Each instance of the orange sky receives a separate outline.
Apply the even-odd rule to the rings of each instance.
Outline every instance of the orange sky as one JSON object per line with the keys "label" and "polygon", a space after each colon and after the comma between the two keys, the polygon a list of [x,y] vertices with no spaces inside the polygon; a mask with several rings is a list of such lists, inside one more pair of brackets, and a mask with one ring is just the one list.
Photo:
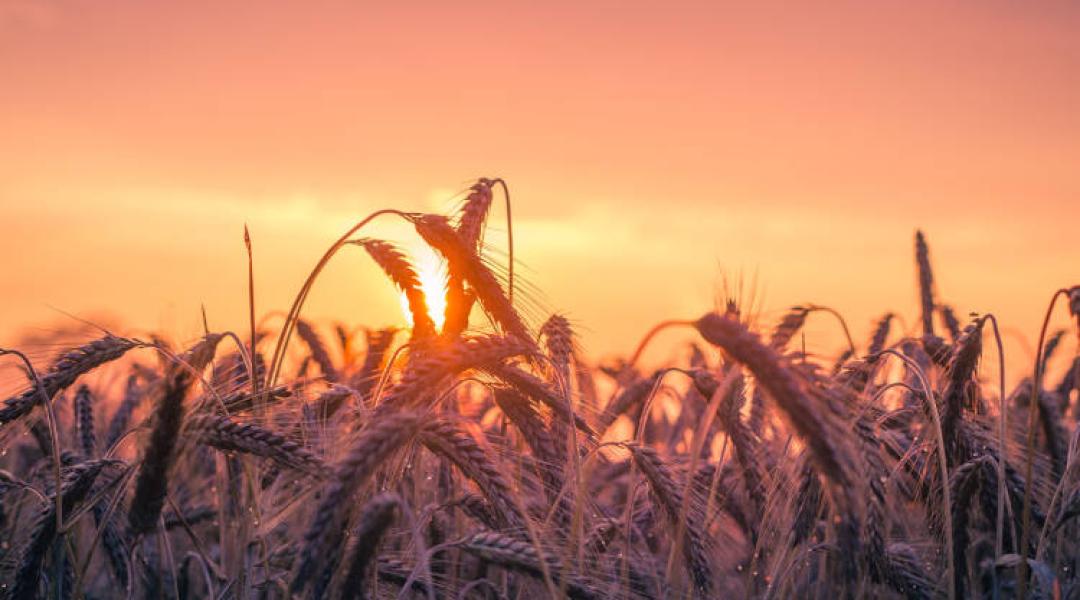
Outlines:
{"label": "orange sky", "polygon": [[[512,185],[518,254],[525,279],[543,291],[540,304],[572,316],[593,355],[624,351],[657,319],[700,314],[711,306],[723,274],[757,273],[769,321],[793,302],[818,302],[843,311],[861,341],[874,317],[891,308],[914,318],[913,229],[922,226],[930,237],[942,295],[962,310],[992,311],[1033,340],[1051,290],[1080,281],[1080,4],[831,2],[798,11],[754,2],[753,9],[710,2],[474,3],[95,2],[84,0],[0,0],[0,345],[12,344],[26,325],[55,323],[60,310],[95,319],[108,314],[135,333],[153,328],[184,338],[199,333],[199,305],[205,303],[212,326],[242,328],[247,303],[242,228],[247,222],[255,240],[260,312],[285,307],[322,250],[348,226],[374,209],[446,210],[475,176],[502,176]],[[402,322],[396,296],[360,252],[348,252],[329,270],[309,302],[309,315],[372,324]],[[822,318],[808,328],[810,349],[835,350],[835,327]],[[408,235],[377,226],[370,235]],[[501,225],[488,238],[502,246]]]}

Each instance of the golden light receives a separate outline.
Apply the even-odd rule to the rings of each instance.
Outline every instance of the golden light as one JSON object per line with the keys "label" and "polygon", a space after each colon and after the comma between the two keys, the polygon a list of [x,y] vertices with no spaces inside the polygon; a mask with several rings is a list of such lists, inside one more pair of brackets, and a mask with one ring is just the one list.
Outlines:
{"label": "golden light", "polygon": [[[419,245],[409,250],[409,254],[412,259],[420,285],[421,290],[425,297],[428,313],[437,330],[441,331],[445,320],[447,277],[445,262],[436,252],[426,245]],[[414,325],[406,295],[402,291],[399,295],[400,305],[405,318],[410,328]]]}

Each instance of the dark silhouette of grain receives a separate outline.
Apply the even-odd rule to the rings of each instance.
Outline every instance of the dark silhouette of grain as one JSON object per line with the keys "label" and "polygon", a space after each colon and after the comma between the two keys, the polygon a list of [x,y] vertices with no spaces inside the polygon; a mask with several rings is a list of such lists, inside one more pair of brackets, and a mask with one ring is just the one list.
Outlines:
{"label": "dark silhouette of grain", "polygon": [[178,441],[184,415],[184,399],[196,375],[211,362],[215,349],[221,338],[219,334],[209,334],[179,358],[163,381],[161,391],[152,417],[153,428],[141,462],[135,484],[135,493],[128,512],[128,524],[132,536],[147,534],[155,528],[165,501],[170,470],[176,460]]}
{"label": "dark silhouette of grain", "polygon": [[5,425],[29,413],[40,400],[41,393],[50,400],[60,392],[73,384],[78,377],[104,364],[119,358],[138,344],[134,341],[109,335],[64,353],[41,378],[41,392],[36,386],[21,394],[7,399],[0,411],[0,426]]}
{"label": "dark silhouette of grain", "polygon": [[[1076,596],[1080,492],[1076,390],[1080,372],[1071,323],[1051,333],[1051,305],[1030,372],[1015,371],[1008,359],[991,354],[1017,383],[1009,395],[982,373],[984,333],[998,333],[998,319],[988,314],[962,327],[953,306],[940,297],[925,236],[916,232],[917,315],[882,310],[857,347],[840,312],[813,302],[792,307],[774,327],[761,325],[759,308],[727,296],[699,320],[663,318],[626,354],[592,364],[569,318],[546,310],[514,279],[508,196],[508,263],[485,233],[499,179],[481,179],[471,186],[455,218],[390,210],[376,212],[337,241],[313,270],[278,332],[276,310],[259,322],[249,302],[250,346],[233,333],[209,334],[178,356],[153,333],[158,361],[126,353],[146,343],[111,335],[65,352],[41,377],[24,362],[33,385],[0,405],[0,525],[0,585],[8,597],[194,597],[671,598],[995,598]],[[299,313],[313,281],[336,251],[350,243],[363,247],[403,295],[412,329],[318,322]],[[448,263],[445,325],[436,332],[427,285],[398,247],[358,232],[377,216],[402,219]],[[837,318],[847,343],[833,350],[805,320],[823,311]],[[1080,287],[1063,287],[1054,294],[1080,320]],[[276,346],[269,370],[261,352],[270,339]],[[304,345],[286,350],[293,328]],[[316,332],[334,331],[331,349]],[[469,320],[475,302],[487,318]],[[537,330],[529,326],[538,315],[550,315]],[[213,360],[221,341],[230,351]]]}

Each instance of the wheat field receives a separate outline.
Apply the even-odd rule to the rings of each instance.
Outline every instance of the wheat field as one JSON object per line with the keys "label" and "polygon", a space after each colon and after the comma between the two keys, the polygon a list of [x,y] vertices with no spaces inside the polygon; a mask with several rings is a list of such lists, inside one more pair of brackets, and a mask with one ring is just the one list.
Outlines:
{"label": "wheat field", "polygon": [[[913,251],[921,310],[906,332],[886,306],[869,340],[851,340],[841,356],[808,356],[800,347],[800,331],[809,318],[845,325],[837,312],[820,305],[795,306],[777,323],[764,323],[736,296],[697,317],[662,321],[616,363],[594,364],[582,351],[570,319],[536,312],[508,259],[487,251],[484,234],[489,212],[505,191],[502,180],[480,179],[455,214],[447,216],[386,210],[360,222],[328,249],[284,316],[252,315],[246,330],[211,332],[184,345],[105,332],[44,362],[7,348],[2,358],[24,370],[25,384],[0,407],[0,587],[7,598],[422,598],[431,599],[620,598],[1080,598],[1077,392],[1080,358],[1064,355],[1069,337],[1080,334],[1080,287],[1030,291],[1048,296],[1048,315],[1067,310],[1078,321],[1076,331],[1039,331],[1036,362],[1017,386],[980,377],[979,363],[1003,361],[995,316],[974,314],[966,323],[936,292],[928,241],[917,232]],[[366,252],[401,294],[412,324],[406,329],[308,321],[302,308],[323,267],[344,249]],[[372,218],[403,219],[445,260],[448,276],[437,298],[402,249],[378,238]],[[676,361],[645,370],[638,356],[667,328],[695,336]]]}

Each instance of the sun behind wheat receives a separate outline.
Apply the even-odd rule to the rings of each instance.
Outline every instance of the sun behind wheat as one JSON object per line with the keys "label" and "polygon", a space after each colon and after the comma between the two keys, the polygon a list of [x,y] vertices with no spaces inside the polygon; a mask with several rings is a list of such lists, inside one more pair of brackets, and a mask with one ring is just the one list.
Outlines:
{"label": "sun behind wheat", "polygon": [[[1080,360],[1073,356],[1058,383],[1045,381],[1046,365],[1068,336],[1041,332],[1036,368],[1011,394],[978,378],[983,336],[997,333],[997,320],[985,314],[964,328],[938,297],[926,236],[917,235],[915,253],[922,328],[913,335],[895,331],[899,315],[884,313],[865,346],[854,343],[840,314],[817,303],[795,306],[763,337],[737,301],[697,319],[667,319],[649,331],[628,360],[597,369],[583,361],[570,320],[556,313],[534,328],[514,300],[512,236],[506,280],[484,253],[484,230],[499,179],[473,184],[455,217],[382,210],[361,221],[330,247],[304,283],[278,335],[255,330],[246,344],[235,334],[209,332],[185,351],[111,335],[65,352],[41,374],[18,352],[33,385],[0,405],[0,594],[17,599],[46,597],[552,598],[1015,597],[1078,597],[1080,486],[1075,398]],[[399,290],[411,329],[333,327],[333,336],[301,317],[304,301],[326,263],[342,248],[364,250]],[[848,346],[834,360],[793,349],[806,322],[826,313],[838,321]],[[683,328],[695,341],[651,372],[639,367],[642,351],[668,328]],[[401,218],[416,230],[410,252],[368,235],[375,218]],[[1056,293],[1080,319],[1080,287]]]}

